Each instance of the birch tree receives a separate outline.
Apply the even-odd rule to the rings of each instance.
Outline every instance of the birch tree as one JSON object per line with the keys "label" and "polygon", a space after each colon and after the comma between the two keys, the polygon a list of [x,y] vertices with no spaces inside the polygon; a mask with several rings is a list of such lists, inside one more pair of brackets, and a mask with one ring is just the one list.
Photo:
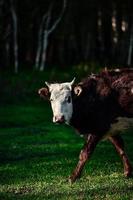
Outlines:
{"label": "birch tree", "polygon": [[[47,50],[49,42],[49,38],[50,34],[54,31],[61,20],[63,16],[66,6],[66,0],[63,0],[63,6],[59,16],[51,26],[50,27],[51,22],[51,18],[53,6],[53,4],[51,4],[48,11],[46,15],[43,16],[42,23],[40,27],[39,34],[38,44],[38,48],[36,58],[36,67],[37,69],[39,65],[39,69],[41,71],[45,70],[44,69],[46,64]],[[40,62],[40,67],[39,64]]]}
{"label": "birch tree", "polygon": [[42,20],[39,31],[38,36],[38,44],[36,56],[35,61],[35,69],[38,69],[39,67],[41,54],[42,48],[42,37],[44,24],[46,19],[48,15],[48,13],[47,13],[43,15]]}
{"label": "birch tree", "polygon": [[132,57],[133,45],[133,23],[131,27],[130,39],[128,53],[128,58],[127,62],[128,66],[130,66],[132,61]]}
{"label": "birch tree", "polygon": [[10,64],[10,43],[11,29],[11,24],[9,23],[6,28],[6,32],[4,37],[5,41],[5,47],[6,53],[5,51],[6,55],[5,54],[6,61],[6,66],[9,66]]}
{"label": "birch tree", "polygon": [[17,18],[16,12],[15,9],[13,0],[10,0],[11,6],[11,12],[13,24],[13,42],[14,42],[13,46],[14,54],[14,64],[15,68],[14,69],[15,73],[18,73],[18,40],[17,39],[18,33]]}

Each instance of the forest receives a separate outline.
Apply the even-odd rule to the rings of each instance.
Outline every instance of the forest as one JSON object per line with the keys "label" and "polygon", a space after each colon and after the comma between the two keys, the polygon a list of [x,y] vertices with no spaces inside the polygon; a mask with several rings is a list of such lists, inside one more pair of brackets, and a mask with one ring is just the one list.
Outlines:
{"label": "forest", "polygon": [[[75,167],[85,138],[79,136],[73,128],[65,124],[57,125],[52,122],[53,115],[51,107],[48,100],[41,98],[38,93],[39,89],[46,86],[45,83],[62,82],[71,82],[75,76],[75,85],[90,74],[94,75],[104,68],[116,68],[133,67],[133,4],[131,0],[29,0],[0,0],[0,109],[0,200],[89,200],[133,200],[133,178],[124,178],[123,171],[123,165],[115,151],[111,143],[107,140],[102,140],[98,145],[94,154],[86,166],[80,179],[72,184],[68,181],[71,173]],[[122,136],[125,142],[125,149],[133,166],[133,127],[126,130],[122,127]],[[105,110],[104,104],[94,100],[93,96],[88,92],[91,101],[95,102]],[[111,103],[110,98],[104,98],[105,91],[100,102],[104,99]],[[92,112],[97,114],[97,109],[91,109],[91,118]],[[84,101],[81,101],[81,106],[85,109]],[[121,153],[121,157],[125,158],[125,154]],[[88,120],[88,124],[91,124],[91,120]],[[117,124],[118,120],[112,121]],[[119,72],[118,68],[115,72]],[[132,89],[128,92],[132,93]],[[99,115],[103,119],[103,116]]]}
{"label": "forest", "polygon": [[133,63],[133,17],[132,0],[112,0],[108,1],[90,0],[84,0],[80,1],[74,0],[25,0],[21,1],[17,0],[0,0],[0,59],[0,67],[2,70],[9,69],[16,72],[16,73],[24,68],[32,70],[34,69],[41,71],[55,66],[69,69],[72,67],[80,64],[89,66],[90,63],[97,63],[102,66],[131,66]]}

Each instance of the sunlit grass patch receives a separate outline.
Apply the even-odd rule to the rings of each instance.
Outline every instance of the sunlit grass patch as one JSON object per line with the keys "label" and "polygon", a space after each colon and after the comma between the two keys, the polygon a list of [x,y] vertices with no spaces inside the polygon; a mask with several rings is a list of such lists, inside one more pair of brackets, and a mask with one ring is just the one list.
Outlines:
{"label": "sunlit grass patch", "polygon": [[[102,141],[97,147],[92,157],[85,167],[81,179],[71,185],[67,180],[73,169],[76,165],[78,159],[78,155],[83,144],[83,138],[81,138],[76,134],[72,128],[63,125],[63,126],[54,125],[51,120],[51,112],[47,104],[45,103],[38,105],[18,105],[8,106],[5,108],[1,107],[0,110],[1,114],[0,119],[1,128],[0,133],[0,199],[45,199],[60,199],[75,200],[79,199],[116,200],[126,200],[133,199],[133,179],[125,179],[123,175],[123,167],[121,161],[112,145],[107,141]],[[126,145],[126,149],[131,160],[133,163],[132,155],[133,151],[132,140],[133,138],[131,129],[124,137]]]}

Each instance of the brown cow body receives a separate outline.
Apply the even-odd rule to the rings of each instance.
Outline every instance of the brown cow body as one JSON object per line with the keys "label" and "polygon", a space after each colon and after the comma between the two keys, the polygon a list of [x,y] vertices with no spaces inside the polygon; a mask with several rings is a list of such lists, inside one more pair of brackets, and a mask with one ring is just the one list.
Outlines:
{"label": "brown cow body", "polygon": [[[78,163],[69,180],[73,182],[80,176],[84,166],[86,162],[90,157],[94,150],[98,142],[105,137],[110,140],[115,147],[118,153],[122,159],[124,166],[124,172],[125,176],[130,176],[132,171],[131,165],[126,154],[124,150],[124,146],[123,141],[119,133],[127,128],[132,125],[133,113],[133,69],[117,69],[115,70],[105,70],[98,74],[88,76],[88,77],[75,86],[73,86],[71,91],[72,97],[72,101],[73,109],[72,116],[70,121],[70,125],[74,127],[80,134],[84,135],[86,139],[85,144],[80,154]],[[43,88],[39,90],[39,94],[46,96],[43,92],[47,88]],[[64,115],[63,118],[58,122],[62,122],[64,119]]]}
{"label": "brown cow body", "polygon": [[82,92],[78,98],[73,97],[73,115],[71,121],[71,125],[75,127],[81,134],[92,133],[104,136],[110,129],[113,124],[117,123],[119,119],[125,118],[129,118],[133,117],[133,70],[122,69],[124,70],[119,70],[104,71],[97,75],[93,75],[88,77],[77,85],[82,88]]}

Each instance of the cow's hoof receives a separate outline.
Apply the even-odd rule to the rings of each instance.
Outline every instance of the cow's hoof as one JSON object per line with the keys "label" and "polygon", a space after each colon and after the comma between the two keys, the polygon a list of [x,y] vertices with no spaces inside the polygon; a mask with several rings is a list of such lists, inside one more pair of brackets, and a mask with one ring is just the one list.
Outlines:
{"label": "cow's hoof", "polygon": [[72,175],[68,178],[68,182],[72,184],[73,183],[78,179],[80,179],[81,175],[81,173],[77,175],[74,174]]}
{"label": "cow's hoof", "polygon": [[76,177],[72,176],[71,175],[68,179],[68,181],[71,185],[72,184],[76,181]]}
{"label": "cow's hoof", "polygon": [[130,171],[126,171],[125,173],[124,171],[124,176],[127,178],[132,178],[133,176],[132,172]]}
{"label": "cow's hoof", "polygon": [[76,181],[72,178],[70,177],[69,176],[68,181],[71,185],[72,184]]}

